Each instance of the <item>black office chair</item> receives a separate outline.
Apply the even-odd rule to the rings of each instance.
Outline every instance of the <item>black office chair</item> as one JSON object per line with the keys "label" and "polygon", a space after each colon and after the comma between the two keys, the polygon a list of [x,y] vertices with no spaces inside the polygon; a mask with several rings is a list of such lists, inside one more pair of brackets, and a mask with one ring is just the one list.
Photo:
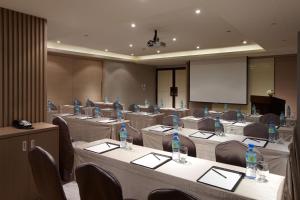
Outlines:
{"label": "black office chair", "polygon": [[175,189],[159,189],[152,191],[148,196],[148,200],[200,200],[182,191]]}

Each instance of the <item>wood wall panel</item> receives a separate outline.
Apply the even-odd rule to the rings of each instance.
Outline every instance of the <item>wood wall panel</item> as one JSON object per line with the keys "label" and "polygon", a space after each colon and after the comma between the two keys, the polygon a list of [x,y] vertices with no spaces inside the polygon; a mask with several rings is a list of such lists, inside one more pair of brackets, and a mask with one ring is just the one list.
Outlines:
{"label": "wood wall panel", "polygon": [[0,7],[0,127],[12,125],[11,124],[14,119],[25,119],[34,122],[45,121],[46,101],[45,72],[46,56],[46,20],[36,17],[20,13],[6,9]]}

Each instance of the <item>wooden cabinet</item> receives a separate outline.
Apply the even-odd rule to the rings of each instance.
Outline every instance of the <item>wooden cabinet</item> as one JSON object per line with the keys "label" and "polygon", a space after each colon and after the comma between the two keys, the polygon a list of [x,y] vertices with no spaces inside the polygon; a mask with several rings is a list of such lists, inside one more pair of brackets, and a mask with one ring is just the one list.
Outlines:
{"label": "wooden cabinet", "polygon": [[58,128],[54,125],[43,123],[32,124],[35,128],[31,130],[21,130],[10,127],[0,128],[0,199],[19,200],[33,200],[38,199],[38,194],[34,182],[28,160],[28,152],[35,146],[40,146],[50,153],[58,164],[59,147]]}

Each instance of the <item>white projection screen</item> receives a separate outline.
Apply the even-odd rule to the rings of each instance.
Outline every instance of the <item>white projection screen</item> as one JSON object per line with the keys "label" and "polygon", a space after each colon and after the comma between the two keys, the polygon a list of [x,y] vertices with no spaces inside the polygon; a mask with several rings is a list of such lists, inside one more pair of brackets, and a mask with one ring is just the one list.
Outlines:
{"label": "white projection screen", "polygon": [[231,58],[212,60],[195,61],[191,61],[190,66],[190,101],[201,102],[222,103],[243,104],[247,104],[247,57],[241,58]]}

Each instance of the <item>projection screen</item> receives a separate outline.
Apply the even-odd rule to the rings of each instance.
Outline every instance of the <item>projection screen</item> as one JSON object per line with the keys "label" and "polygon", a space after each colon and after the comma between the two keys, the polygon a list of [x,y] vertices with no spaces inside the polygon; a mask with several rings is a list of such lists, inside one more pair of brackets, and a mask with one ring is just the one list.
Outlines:
{"label": "projection screen", "polygon": [[230,58],[213,60],[195,61],[191,61],[190,66],[190,101],[201,102],[223,103],[242,104],[247,104],[247,57],[242,58]]}

